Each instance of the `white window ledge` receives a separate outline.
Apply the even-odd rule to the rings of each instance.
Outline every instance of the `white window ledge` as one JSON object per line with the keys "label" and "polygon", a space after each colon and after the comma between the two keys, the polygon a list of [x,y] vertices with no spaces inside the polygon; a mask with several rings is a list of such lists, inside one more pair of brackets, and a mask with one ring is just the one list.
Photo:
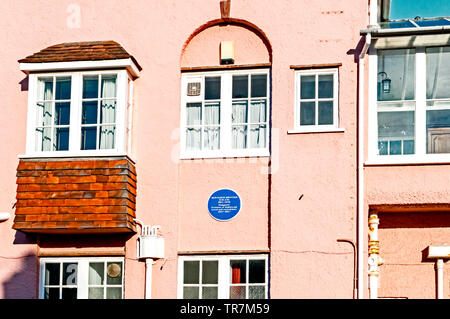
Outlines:
{"label": "white window ledge", "polygon": [[345,132],[345,129],[343,128],[329,128],[325,129],[319,128],[310,128],[306,129],[298,129],[288,130],[287,133],[290,134],[299,134],[318,133],[340,133]]}
{"label": "white window ledge", "polygon": [[364,164],[365,166],[398,165],[416,165],[439,164],[450,164],[450,154],[440,155],[442,154],[435,154],[433,155],[428,155],[423,157],[413,156],[404,156],[400,155],[388,156],[379,156],[375,158],[365,161]]}
{"label": "white window ledge", "polygon": [[258,157],[270,157],[270,153],[268,149],[263,149],[261,150],[245,150],[234,152],[226,153],[228,152],[190,152],[186,152],[180,155],[180,160],[199,159],[208,159],[231,158],[235,158]]}
{"label": "white window ledge", "polygon": [[121,157],[125,156],[128,157],[127,153],[119,152],[100,152],[96,151],[79,153],[81,152],[67,152],[61,151],[59,152],[44,152],[32,154],[28,154],[18,155],[19,160],[20,159],[45,158],[73,158],[96,157]]}

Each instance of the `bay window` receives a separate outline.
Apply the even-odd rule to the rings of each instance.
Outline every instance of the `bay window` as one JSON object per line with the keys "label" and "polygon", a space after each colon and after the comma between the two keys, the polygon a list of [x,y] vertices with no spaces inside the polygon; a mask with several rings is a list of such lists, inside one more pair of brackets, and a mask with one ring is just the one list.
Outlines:
{"label": "bay window", "polygon": [[[450,154],[450,82],[450,47],[418,47],[413,49],[389,49],[377,50],[375,57],[376,61],[376,107],[376,114],[376,125],[370,124],[372,128],[369,133],[371,137],[370,148],[371,160],[386,162],[399,160],[403,161],[420,162],[449,160],[443,154]],[[373,70],[370,77],[375,82],[375,75]],[[376,135],[376,146],[373,140]],[[373,116],[370,121],[374,121]]]}
{"label": "bay window", "polygon": [[184,73],[182,79],[181,134],[181,158],[188,158],[228,157],[241,156],[268,156],[268,141],[269,131],[268,127],[269,109],[269,83],[267,70],[247,70],[245,71],[210,72],[200,74],[194,73]]}
{"label": "bay window", "polygon": [[263,299],[267,298],[268,290],[268,268],[266,255],[223,255],[219,256],[183,256],[179,258],[179,277],[178,294],[179,298],[190,299]]}
{"label": "bay window", "polygon": [[48,73],[36,73],[30,74],[28,126],[27,141],[27,155],[32,156],[112,155],[125,152],[127,116],[127,99],[129,84],[126,70],[99,71]]}

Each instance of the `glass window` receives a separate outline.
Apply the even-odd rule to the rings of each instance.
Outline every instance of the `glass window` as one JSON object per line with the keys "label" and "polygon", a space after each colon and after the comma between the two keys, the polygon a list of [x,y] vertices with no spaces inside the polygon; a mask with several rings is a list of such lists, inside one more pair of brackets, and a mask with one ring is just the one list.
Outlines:
{"label": "glass window", "polygon": [[41,298],[46,299],[119,299],[123,298],[122,294],[123,288],[123,260],[115,260],[108,258],[41,258],[43,282]]}
{"label": "glass window", "polygon": [[184,118],[182,122],[182,131],[184,135],[184,144],[181,150],[194,157],[201,157],[209,152],[223,156],[231,156],[240,150],[248,150],[267,149],[268,125],[268,80],[266,71],[245,73],[232,71],[232,72],[215,73],[200,75],[183,75],[186,92],[183,104]]}
{"label": "glass window", "polygon": [[180,291],[181,297],[185,299],[214,299],[218,298],[237,299],[262,299],[266,298],[267,292],[267,258],[264,256],[244,256],[240,255],[228,256],[214,256],[181,257],[180,261],[182,268]]}
{"label": "glass window", "polygon": [[37,92],[35,134],[35,151],[67,151],[69,147],[70,108],[71,90],[71,77],[52,77],[38,77]]}
{"label": "glass window", "polygon": [[378,58],[378,72],[377,89],[378,103],[377,107],[378,111],[378,155],[407,155],[415,153],[415,60],[414,50],[385,50],[379,51]]}
{"label": "glass window", "polygon": [[338,124],[337,121],[337,92],[335,92],[335,85],[337,81],[337,70],[323,70],[319,71],[297,71],[297,91],[298,89],[296,104],[296,121],[295,126],[303,130],[308,129],[314,130],[318,128],[336,128]]}

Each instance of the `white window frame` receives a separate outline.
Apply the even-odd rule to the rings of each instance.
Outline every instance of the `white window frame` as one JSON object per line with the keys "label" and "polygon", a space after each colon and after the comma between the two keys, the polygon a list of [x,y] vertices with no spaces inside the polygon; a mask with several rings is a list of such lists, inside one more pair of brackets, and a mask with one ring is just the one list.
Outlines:
{"label": "white window frame", "polygon": [[[30,73],[29,76],[27,125],[26,154],[18,156],[19,158],[36,157],[66,157],[89,156],[114,156],[127,154],[127,143],[128,109],[127,101],[129,88],[128,81],[129,77],[126,70],[106,70],[49,72]],[[117,74],[116,89],[116,115],[115,144],[113,149],[81,150],[81,127],[82,105],[82,92],[83,76],[88,75],[98,75],[101,74]],[[36,119],[36,104],[38,96],[38,78],[42,77],[71,77],[70,123],[69,128],[69,150],[65,151],[36,151],[35,139]]]}
{"label": "white window frame", "polygon": [[[413,47],[404,49],[415,49],[415,100],[405,102],[415,102],[415,154],[405,155],[378,155],[378,104],[377,97],[378,65],[378,50],[372,47],[369,52],[369,84],[368,107],[368,158],[365,165],[374,165],[411,164],[444,163],[450,163],[450,154],[427,154],[426,117],[427,106],[426,91],[426,47]],[[401,48],[392,48],[396,50]],[[382,51],[390,49],[387,48]]]}
{"label": "white window frame", "polygon": [[45,263],[77,263],[77,285],[72,286],[77,288],[77,299],[88,299],[89,262],[122,262],[122,281],[121,285],[122,291],[122,299],[125,299],[124,292],[125,264],[124,257],[41,257],[39,267],[39,299],[44,299],[45,270]]}
{"label": "white window frame", "polygon": [[[180,127],[180,159],[210,158],[237,157],[265,157],[270,156],[269,147],[269,139],[271,126],[270,115],[271,111],[270,76],[270,69],[253,69],[249,70],[237,70],[198,72],[182,72]],[[231,136],[232,138],[232,79],[233,75],[251,75],[254,74],[267,74],[266,119],[266,144],[265,148],[232,149]],[[216,76],[221,76],[220,122],[220,150],[204,150],[190,151],[186,150],[186,103],[198,101],[198,97],[191,98],[187,96],[187,84],[191,78],[201,78],[201,92],[200,96],[203,96],[205,88],[204,81],[204,77],[213,77]]]}
{"label": "white window frame", "polygon": [[[218,299],[229,299],[229,287],[233,285],[230,281],[231,275],[230,260],[265,260],[265,299],[268,299],[268,277],[269,273],[268,268],[268,254],[263,254],[245,255],[237,254],[235,255],[200,255],[178,256],[178,274],[177,299],[183,299],[184,275],[184,261],[199,261],[201,266],[202,261],[218,261]],[[252,284],[248,283],[242,284],[233,284],[239,286],[260,286],[263,284]],[[248,279],[249,268],[247,265],[246,270],[247,274],[246,275]],[[246,298],[248,298],[248,288],[246,288]],[[199,286],[200,288],[203,286],[201,282],[201,276]],[[201,269],[199,274],[201,275]],[[205,286],[211,286],[210,284]],[[200,290],[200,296],[201,294],[201,289]],[[193,284],[192,286],[197,286]]]}
{"label": "white window frame", "polygon": [[[320,69],[298,70],[294,72],[295,81],[294,106],[294,118],[293,129],[288,131],[288,133],[309,133],[332,132],[342,132],[345,130],[339,127],[339,72],[338,68],[328,68],[326,69]],[[313,99],[316,105],[316,124],[318,120],[318,103],[319,99],[318,94],[318,75],[333,75],[333,124],[327,125],[321,125],[317,124],[313,125],[300,125],[300,116],[301,76],[316,76],[315,94],[315,98]],[[331,98],[327,99],[325,100],[331,100]]]}

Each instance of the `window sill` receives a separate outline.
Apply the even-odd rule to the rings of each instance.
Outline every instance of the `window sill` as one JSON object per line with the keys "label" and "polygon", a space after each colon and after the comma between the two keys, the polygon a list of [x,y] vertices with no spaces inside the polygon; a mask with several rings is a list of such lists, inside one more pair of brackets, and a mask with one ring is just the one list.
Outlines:
{"label": "window sill", "polygon": [[345,129],[343,128],[328,128],[324,129],[320,128],[315,128],[301,129],[295,128],[297,129],[289,130],[288,129],[287,134],[299,134],[318,133],[341,133],[345,132]]}
{"label": "window sill", "polygon": [[[101,152],[91,151],[89,152],[82,153],[78,152],[50,152],[40,153],[24,154],[18,155],[18,159],[28,159],[51,158],[59,159],[71,158],[85,158],[90,157],[94,158],[103,157],[129,157],[127,153],[114,151],[110,152]],[[130,157],[130,160],[134,161]]]}
{"label": "window sill", "polygon": [[270,153],[268,149],[263,149],[261,150],[247,150],[231,152],[209,152],[205,153],[199,152],[186,152],[181,154],[180,157],[181,160],[200,159],[217,159],[234,158],[257,157],[270,157]]}
{"label": "window sill", "polygon": [[424,157],[412,156],[403,156],[399,155],[389,156],[379,156],[368,160],[364,162],[364,166],[382,166],[405,165],[431,165],[436,164],[434,165],[445,164],[450,164],[450,154],[440,155],[442,154],[435,154],[433,155],[428,155]]}

